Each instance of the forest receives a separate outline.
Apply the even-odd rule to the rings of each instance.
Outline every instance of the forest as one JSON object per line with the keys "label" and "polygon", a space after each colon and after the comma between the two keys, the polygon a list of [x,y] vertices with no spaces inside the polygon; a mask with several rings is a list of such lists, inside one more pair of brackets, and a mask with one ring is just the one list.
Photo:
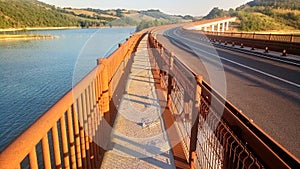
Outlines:
{"label": "forest", "polygon": [[239,18],[240,22],[239,29],[243,31],[261,31],[277,29],[278,30],[300,30],[300,0],[255,0],[250,2],[235,9],[224,10],[216,7],[211,10],[208,15],[203,18],[206,19],[210,19],[219,17],[230,16],[235,16]]}

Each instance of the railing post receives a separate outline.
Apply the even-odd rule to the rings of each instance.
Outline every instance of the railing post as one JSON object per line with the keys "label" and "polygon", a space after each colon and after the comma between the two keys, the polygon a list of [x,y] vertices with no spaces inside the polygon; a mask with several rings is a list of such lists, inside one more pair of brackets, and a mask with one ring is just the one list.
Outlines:
{"label": "railing post", "polygon": [[54,154],[55,168],[59,169],[59,168],[61,169],[62,167],[61,163],[60,148],[59,140],[58,136],[59,137],[58,133],[57,124],[53,124],[55,125],[52,128],[52,136],[53,144]]}
{"label": "railing post", "polygon": [[171,94],[173,87],[173,76],[170,74],[173,72],[174,62],[174,54],[175,53],[171,52],[171,55],[169,59],[169,67],[168,82],[168,87],[167,102],[167,106],[170,107],[171,105]]}
{"label": "railing post", "polygon": [[103,64],[104,68],[101,74],[102,80],[101,78],[102,88],[102,109],[103,113],[105,113],[109,112],[109,83],[108,85],[109,81],[108,72],[107,59],[105,58],[100,60],[100,64]]}
{"label": "railing post", "polygon": [[200,105],[201,89],[202,80],[202,76],[198,75],[196,77],[196,90],[195,95],[193,108],[192,113],[192,121],[193,125],[191,129],[190,147],[189,158],[190,168],[193,169],[195,168],[196,156],[197,134],[198,135],[199,116]]}
{"label": "railing post", "polygon": [[47,133],[44,137],[43,139],[42,137],[42,148],[43,158],[44,168],[47,169],[51,169],[51,160],[50,155],[49,144],[48,139],[48,135]]}
{"label": "railing post", "polygon": [[[73,125],[72,112],[70,111],[73,111],[69,108],[67,111],[67,115],[68,127],[68,132],[70,147],[70,154],[71,162],[70,160],[72,168],[72,169],[76,169],[77,168],[76,164],[76,160],[75,145],[74,134]],[[74,111],[73,112],[74,114]]]}
{"label": "railing post", "polygon": [[69,157],[69,149],[68,145],[67,134],[66,125],[65,116],[62,116],[60,120],[60,126],[62,142],[63,158],[62,158],[64,163],[64,167],[65,169],[69,169],[70,168]]}
{"label": "railing post", "polygon": [[36,152],[36,148],[34,146],[33,150],[29,153],[29,155],[30,169],[38,169],[38,164]]}

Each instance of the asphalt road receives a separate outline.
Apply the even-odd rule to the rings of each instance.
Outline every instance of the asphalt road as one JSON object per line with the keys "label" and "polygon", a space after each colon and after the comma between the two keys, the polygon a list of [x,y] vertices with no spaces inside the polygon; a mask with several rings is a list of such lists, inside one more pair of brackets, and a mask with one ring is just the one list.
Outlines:
{"label": "asphalt road", "polygon": [[179,28],[170,28],[172,29],[158,31],[157,36],[158,40],[163,43],[165,47],[171,51],[183,62],[191,68],[195,73],[203,75],[203,79],[210,84],[229,101],[241,110],[244,114],[250,118],[272,137],[300,159],[300,69],[300,65],[267,59],[268,58],[259,57],[254,54],[247,54],[218,47],[210,42],[203,40],[205,37],[199,33],[191,33]]}

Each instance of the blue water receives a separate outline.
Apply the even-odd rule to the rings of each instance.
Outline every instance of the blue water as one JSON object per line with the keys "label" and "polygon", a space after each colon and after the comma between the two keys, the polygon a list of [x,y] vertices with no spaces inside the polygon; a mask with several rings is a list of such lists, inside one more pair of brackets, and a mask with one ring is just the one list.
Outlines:
{"label": "blue water", "polygon": [[88,29],[66,30],[44,31],[34,31],[29,33],[52,35],[58,38],[52,39],[21,41],[0,41],[0,135],[0,151],[4,149],[10,142],[38,118],[62,96],[77,82],[96,66],[96,58],[106,57],[116,49],[119,43],[124,42],[134,30],[133,28],[105,28],[103,29]]}

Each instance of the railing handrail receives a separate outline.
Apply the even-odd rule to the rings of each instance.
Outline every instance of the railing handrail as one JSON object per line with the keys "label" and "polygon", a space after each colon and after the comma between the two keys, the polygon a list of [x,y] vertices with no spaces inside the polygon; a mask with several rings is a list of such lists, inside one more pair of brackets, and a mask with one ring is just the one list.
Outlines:
{"label": "railing handrail", "polygon": [[[200,31],[204,34],[206,34],[220,36],[237,37],[247,39],[258,39],[263,40],[276,41],[285,42],[296,43],[295,38],[300,38],[300,34],[294,33],[288,33],[290,34],[282,33],[283,34],[275,33],[269,33],[251,32],[237,32],[229,31],[225,32],[209,31]],[[287,39],[277,38],[275,37],[287,37]],[[261,38],[261,37],[265,37],[266,38]],[[300,42],[300,39],[299,41],[296,42]],[[234,36],[237,35],[239,36]]]}

